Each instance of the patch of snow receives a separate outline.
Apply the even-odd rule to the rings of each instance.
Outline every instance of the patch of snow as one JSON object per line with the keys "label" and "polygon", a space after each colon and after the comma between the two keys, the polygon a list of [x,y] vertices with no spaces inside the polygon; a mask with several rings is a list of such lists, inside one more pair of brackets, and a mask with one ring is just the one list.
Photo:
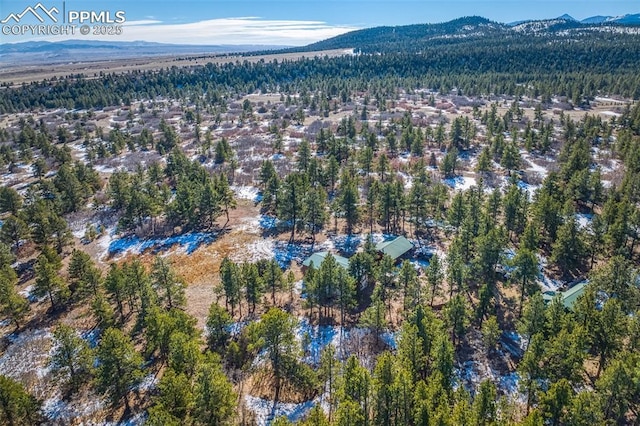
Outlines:
{"label": "patch of snow", "polygon": [[319,365],[322,351],[325,347],[333,342],[337,334],[340,332],[339,327],[327,326],[312,326],[305,317],[299,321],[295,332],[296,338],[300,343],[305,354],[303,361],[312,365]]}
{"label": "patch of snow", "polygon": [[443,182],[450,187],[457,191],[462,191],[470,189],[473,186],[477,184],[476,179],[472,177],[462,176],[455,176],[457,177],[444,179]]}
{"label": "patch of snow", "polygon": [[361,237],[357,235],[338,235],[332,236],[330,238],[334,248],[339,251],[348,255],[352,255],[356,252],[362,241]]}
{"label": "patch of snow", "polygon": [[99,343],[101,335],[101,330],[97,328],[94,328],[94,329],[83,331],[80,334],[81,338],[85,340],[89,345],[89,347],[93,349],[97,347]]}
{"label": "patch of snow", "polygon": [[259,222],[260,227],[266,230],[270,230],[278,228],[277,227],[279,222],[278,219],[272,216],[264,215],[260,215]]}
{"label": "patch of snow", "polygon": [[62,424],[75,424],[77,419],[85,419],[94,415],[104,409],[106,405],[103,399],[95,395],[90,398],[83,399],[83,402],[74,401],[70,402],[65,401],[57,394],[45,400],[42,406],[42,413],[51,421]]}
{"label": "patch of snow", "polygon": [[516,332],[512,331],[503,331],[501,337],[500,342],[502,347],[512,355],[517,358],[521,358],[527,345],[527,339],[522,336]]}
{"label": "patch of snow", "polygon": [[176,245],[184,246],[187,254],[192,254],[201,244],[209,244],[215,240],[217,233],[187,233],[165,238],[153,239],[141,239],[136,236],[128,236],[110,241],[108,247],[107,251],[110,256],[118,255],[122,255],[126,253],[135,254],[140,254],[148,250],[157,253],[168,250]]}
{"label": "patch of snow", "polygon": [[34,303],[45,300],[47,296],[38,297],[33,293],[35,288],[34,285],[29,285],[22,290],[18,291],[19,294],[26,298],[27,298],[30,303]]}
{"label": "patch of snow", "polygon": [[258,202],[262,200],[262,197],[259,189],[253,186],[231,186],[231,188],[234,192],[238,199],[249,200],[254,202]]}
{"label": "patch of snow", "polygon": [[249,395],[245,395],[245,401],[246,407],[255,414],[256,422],[257,426],[268,426],[277,418],[281,416],[286,417],[289,421],[294,422],[302,419],[317,403],[312,400],[297,404],[291,403],[283,403],[279,402],[275,405],[274,401],[264,399]]}
{"label": "patch of snow", "polygon": [[380,337],[383,342],[392,349],[397,351],[397,332],[386,331],[382,333]]}
{"label": "patch of snow", "polygon": [[619,117],[622,115],[619,113],[617,113],[613,111],[600,111],[600,115],[601,114],[606,116]]}
{"label": "patch of snow", "polygon": [[576,215],[576,219],[578,223],[578,226],[583,229],[588,228],[589,228],[593,219],[593,214],[577,213]]}
{"label": "patch of snow", "polygon": [[35,330],[28,330],[18,334],[12,334],[7,337],[11,343],[0,358],[0,374],[4,375],[13,379],[18,380],[29,378],[29,382],[35,379],[35,389],[29,389],[34,393],[36,397],[42,397],[42,392],[51,382],[46,378],[50,373],[50,369],[48,365],[52,346],[52,335],[48,329],[39,329]]}
{"label": "patch of snow", "polygon": [[141,382],[134,388],[137,389],[137,390],[147,392],[156,388],[157,385],[159,380],[155,374],[151,373],[143,378]]}
{"label": "patch of snow", "polygon": [[230,333],[232,337],[235,337],[241,334],[242,330],[248,325],[248,321],[240,321],[238,322],[233,322],[227,329],[229,333]]}
{"label": "patch of snow", "polygon": [[95,165],[93,166],[94,170],[95,170],[100,173],[110,174],[114,173],[117,169],[113,167],[102,165]]}
{"label": "patch of snow", "polygon": [[545,273],[544,270],[547,264],[547,259],[540,255],[538,255],[539,261],[539,268],[538,279],[543,291],[552,291],[557,292],[565,283],[562,281],[549,278]]}
{"label": "patch of snow", "polygon": [[412,177],[406,173],[400,172],[398,172],[398,176],[400,176],[404,182],[404,186],[405,190],[409,190],[412,188],[413,184],[413,177]]}

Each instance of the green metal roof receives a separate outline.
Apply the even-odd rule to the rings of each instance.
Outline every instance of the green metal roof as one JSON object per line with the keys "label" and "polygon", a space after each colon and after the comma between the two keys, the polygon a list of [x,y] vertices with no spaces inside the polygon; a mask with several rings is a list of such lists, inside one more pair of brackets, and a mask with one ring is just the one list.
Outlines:
{"label": "green metal roof", "polygon": [[[571,309],[578,298],[583,294],[588,281],[582,281],[564,292],[560,292],[565,308]],[[543,299],[546,303],[550,303],[553,299],[557,293],[552,291],[548,291],[543,293]]]}
{"label": "green metal roof", "polygon": [[324,260],[328,255],[333,256],[337,264],[345,269],[349,269],[349,260],[341,256],[330,253],[326,251],[321,252],[317,252],[313,254],[303,262],[303,266],[309,267],[313,264],[314,269],[320,268],[320,266]]}
{"label": "green metal roof", "polygon": [[573,306],[577,299],[583,294],[586,287],[589,281],[584,281],[575,285],[569,289],[562,293],[564,306],[568,309],[572,309]]}
{"label": "green metal roof", "polygon": [[381,252],[390,256],[393,260],[397,259],[409,251],[413,248],[413,244],[403,236],[399,236],[392,240],[376,244],[376,249]]}

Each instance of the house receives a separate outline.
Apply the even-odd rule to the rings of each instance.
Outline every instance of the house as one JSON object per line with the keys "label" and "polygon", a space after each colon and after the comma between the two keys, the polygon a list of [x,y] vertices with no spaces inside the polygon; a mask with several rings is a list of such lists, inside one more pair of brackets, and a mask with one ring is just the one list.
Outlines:
{"label": "house", "polygon": [[[566,309],[572,309],[573,305],[577,300],[584,292],[588,282],[587,280],[578,283],[573,286],[567,290],[559,293],[562,295],[563,303]],[[547,304],[551,302],[557,293],[553,291],[547,291],[543,293],[543,299]]]}
{"label": "house", "polygon": [[376,250],[383,255],[387,255],[391,257],[395,262],[414,248],[412,243],[403,236],[399,236],[392,240],[379,243],[376,246]]}
{"label": "house", "polygon": [[336,261],[338,265],[345,269],[349,269],[349,260],[346,258],[326,251],[314,253],[309,257],[302,262],[303,270],[305,270],[313,265],[314,269],[318,269],[324,260],[328,256],[333,256]]}

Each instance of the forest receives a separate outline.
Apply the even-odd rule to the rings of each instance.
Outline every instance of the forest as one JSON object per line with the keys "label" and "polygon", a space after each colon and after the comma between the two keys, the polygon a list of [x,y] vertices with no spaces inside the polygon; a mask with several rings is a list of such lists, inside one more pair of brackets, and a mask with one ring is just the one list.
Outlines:
{"label": "forest", "polygon": [[[636,35],[607,34],[550,47],[544,38],[519,37],[505,50],[499,27],[492,42],[445,40],[417,53],[401,53],[402,37],[384,53],[273,62],[250,62],[92,76],[78,76],[0,89],[0,313],[0,423],[15,425],[48,424],[245,425],[636,425],[640,408],[640,281],[638,274],[640,227],[640,110]],[[400,238],[411,246],[399,253],[387,249]],[[469,19],[449,25],[491,25],[488,21]]]}

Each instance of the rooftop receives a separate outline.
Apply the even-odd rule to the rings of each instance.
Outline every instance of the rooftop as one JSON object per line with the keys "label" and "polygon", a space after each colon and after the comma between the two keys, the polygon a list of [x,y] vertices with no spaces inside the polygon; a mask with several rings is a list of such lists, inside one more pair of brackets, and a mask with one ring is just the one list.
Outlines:
{"label": "rooftop", "polygon": [[399,236],[392,240],[379,243],[376,245],[376,249],[381,252],[385,254],[390,256],[394,260],[399,258],[413,248],[413,244],[403,236]]}
{"label": "rooftop", "polygon": [[337,264],[345,269],[349,269],[349,261],[347,258],[331,253],[327,251],[317,252],[312,255],[303,261],[303,266],[310,267],[312,264],[314,268],[319,268],[322,263],[327,256],[333,256]]}

